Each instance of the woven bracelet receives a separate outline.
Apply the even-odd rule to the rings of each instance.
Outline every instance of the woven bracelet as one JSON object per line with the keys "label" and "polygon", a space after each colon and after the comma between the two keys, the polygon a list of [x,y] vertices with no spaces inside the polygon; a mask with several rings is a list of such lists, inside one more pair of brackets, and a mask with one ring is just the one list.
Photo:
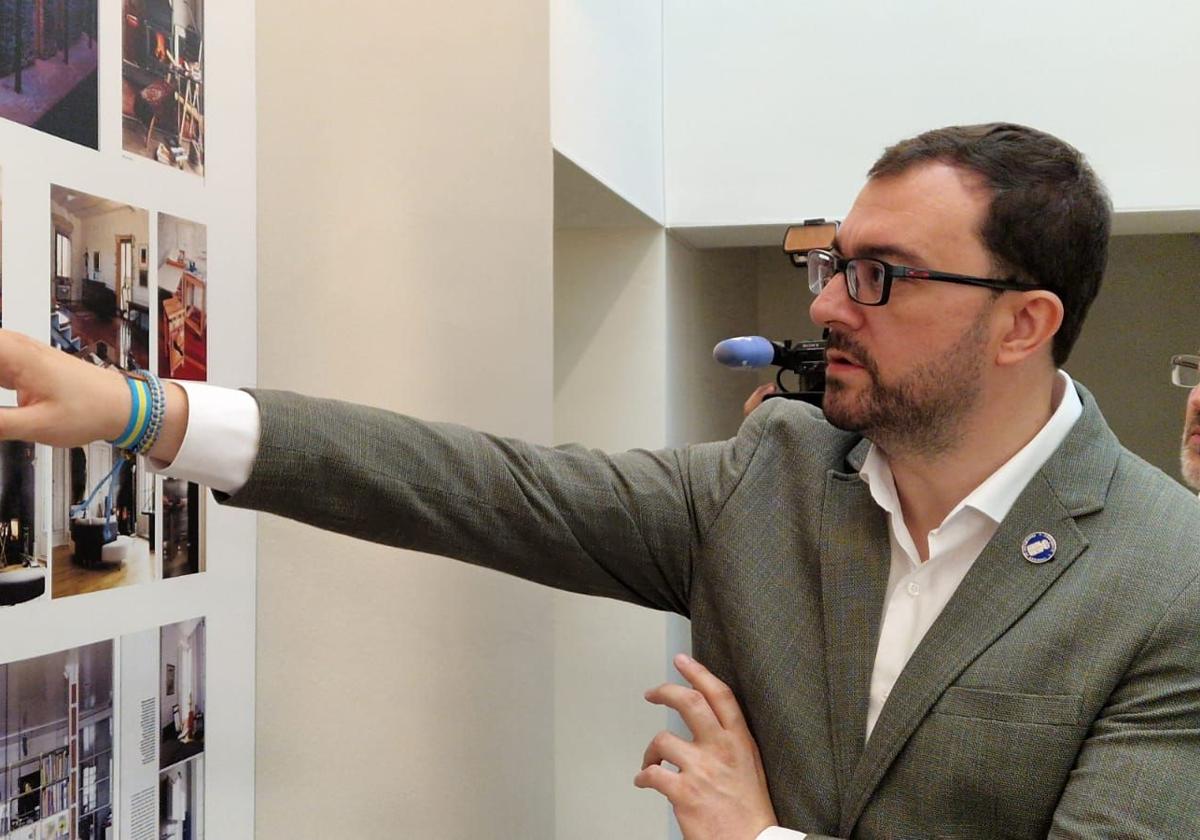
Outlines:
{"label": "woven bracelet", "polygon": [[133,453],[137,455],[144,455],[152,448],[159,438],[164,424],[166,404],[165,391],[158,377],[147,371],[137,371],[137,375],[141,377],[149,391],[149,400],[148,423],[143,433],[129,449]]}
{"label": "woven bracelet", "polygon": [[109,442],[121,449],[128,449],[137,441],[144,436],[149,425],[150,419],[149,394],[145,385],[142,381],[126,376],[126,381],[130,391],[131,401],[130,417],[126,427],[120,436]]}

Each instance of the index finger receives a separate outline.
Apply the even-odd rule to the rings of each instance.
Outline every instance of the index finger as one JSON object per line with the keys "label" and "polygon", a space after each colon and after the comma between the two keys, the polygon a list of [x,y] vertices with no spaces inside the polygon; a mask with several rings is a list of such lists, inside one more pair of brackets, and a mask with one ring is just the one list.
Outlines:
{"label": "index finger", "polygon": [[727,730],[746,730],[747,726],[739,704],[731,688],[700,663],[685,654],[680,653],[675,656],[674,663],[679,672],[703,695],[723,728]]}

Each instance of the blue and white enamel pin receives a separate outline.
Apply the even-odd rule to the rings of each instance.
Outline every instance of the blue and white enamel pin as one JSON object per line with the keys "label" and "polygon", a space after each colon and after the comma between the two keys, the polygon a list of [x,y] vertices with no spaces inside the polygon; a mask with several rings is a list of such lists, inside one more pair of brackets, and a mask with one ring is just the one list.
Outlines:
{"label": "blue and white enamel pin", "polygon": [[1052,559],[1055,555],[1057,546],[1054,537],[1047,532],[1033,532],[1025,538],[1021,547],[1022,554],[1027,561],[1034,564],[1042,564]]}

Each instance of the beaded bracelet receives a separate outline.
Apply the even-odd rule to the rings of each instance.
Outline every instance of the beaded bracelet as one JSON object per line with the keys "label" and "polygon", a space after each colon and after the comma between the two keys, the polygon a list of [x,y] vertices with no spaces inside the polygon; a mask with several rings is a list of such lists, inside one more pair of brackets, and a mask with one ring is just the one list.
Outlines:
{"label": "beaded bracelet", "polygon": [[165,391],[158,377],[147,371],[142,370],[137,372],[142,377],[150,392],[150,401],[149,422],[143,436],[129,448],[131,452],[140,455],[147,453],[156,443],[160,435],[164,424],[166,404]]}

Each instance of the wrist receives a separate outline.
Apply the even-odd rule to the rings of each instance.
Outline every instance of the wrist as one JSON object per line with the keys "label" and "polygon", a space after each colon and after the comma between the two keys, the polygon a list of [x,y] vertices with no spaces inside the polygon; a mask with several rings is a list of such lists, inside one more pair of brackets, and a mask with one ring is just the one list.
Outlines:
{"label": "wrist", "polygon": [[186,391],[175,382],[163,381],[166,400],[165,410],[162,428],[157,440],[147,455],[155,460],[167,463],[174,461],[181,447],[186,433],[188,417],[188,403]]}
{"label": "wrist", "polygon": [[101,404],[105,409],[103,416],[103,427],[99,439],[111,441],[120,438],[128,427],[133,406],[133,399],[125,376],[115,370],[104,370],[108,376],[107,389]]}

